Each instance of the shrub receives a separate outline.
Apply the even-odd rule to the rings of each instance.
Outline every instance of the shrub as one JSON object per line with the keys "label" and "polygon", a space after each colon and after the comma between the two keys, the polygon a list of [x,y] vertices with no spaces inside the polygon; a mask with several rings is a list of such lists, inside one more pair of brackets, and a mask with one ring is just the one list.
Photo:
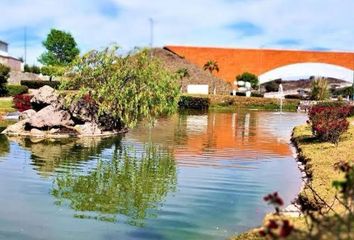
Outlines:
{"label": "shrub", "polygon": [[6,87],[7,81],[9,77],[10,68],[2,64],[0,64],[0,96],[3,96],[7,94],[7,89]]}
{"label": "shrub", "polygon": [[[255,92],[251,92],[251,97],[259,97],[263,98],[265,96],[263,94]],[[236,96],[246,96],[246,93],[244,92],[236,92]]]}
{"label": "shrub", "polygon": [[181,96],[179,101],[178,104],[180,108],[185,109],[206,109],[209,107],[210,103],[210,99],[207,97],[203,97],[185,96]]}
{"label": "shrub", "polygon": [[26,86],[31,89],[38,89],[46,85],[47,85],[55,89],[58,89],[60,85],[60,82],[58,81],[51,81],[33,80],[22,80],[21,83],[22,86]]}
{"label": "shrub", "polygon": [[20,95],[16,95],[13,100],[16,108],[19,112],[27,111],[25,110],[31,109],[31,105],[30,101],[32,97],[31,95],[25,94],[18,94]]}
{"label": "shrub", "polygon": [[287,99],[302,99],[302,96],[297,94],[292,94],[294,95],[285,95],[284,97]]}
{"label": "shrub", "polygon": [[7,95],[10,96],[15,96],[15,95],[28,93],[28,88],[27,86],[17,85],[7,85]]}
{"label": "shrub", "polygon": [[309,117],[311,124],[313,134],[321,141],[326,141],[337,144],[341,135],[348,130],[349,124],[347,118],[350,113],[350,108],[348,105],[338,106],[326,106],[327,103],[323,105],[316,105],[311,108],[309,112]]}
{"label": "shrub", "polygon": [[98,121],[106,129],[112,129],[117,130],[134,126],[139,120],[144,119],[151,120],[162,115],[166,115],[174,113],[177,109],[179,94],[179,85],[174,74],[163,68],[161,62],[155,58],[151,58],[148,50],[138,50],[127,55],[122,56],[117,54],[117,47],[109,47],[101,51],[92,51],[75,60],[70,71],[71,77],[64,81],[62,85],[63,89],[69,89],[81,87],[79,91],[66,96],[68,105],[86,95],[93,99],[94,109],[98,110],[91,113],[98,118],[109,119],[104,121]]}
{"label": "shrub", "polygon": [[322,77],[318,77],[320,78],[316,78],[312,81],[311,92],[311,99],[314,100],[325,100],[329,98],[329,94],[328,83],[327,79]]}
{"label": "shrub", "polygon": [[250,82],[253,89],[257,89],[258,87],[258,77],[254,74],[247,72],[246,72],[242,73],[243,74],[237,76],[236,79],[238,81]]}
{"label": "shrub", "polygon": [[41,72],[41,71],[40,67],[39,67],[35,65],[30,66],[27,64],[25,64],[24,67],[24,72],[34,73],[36,74],[40,74]]}
{"label": "shrub", "polygon": [[281,83],[281,79],[277,79],[279,80],[273,80],[275,81],[268,82],[264,84],[264,89],[265,87],[266,92],[278,92],[279,90],[279,84]]}

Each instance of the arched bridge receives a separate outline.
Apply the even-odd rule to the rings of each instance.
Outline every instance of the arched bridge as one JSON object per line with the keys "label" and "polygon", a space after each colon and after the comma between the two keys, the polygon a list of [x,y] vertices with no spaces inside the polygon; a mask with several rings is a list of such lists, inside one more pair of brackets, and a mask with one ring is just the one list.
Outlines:
{"label": "arched bridge", "polygon": [[221,48],[197,47],[175,46],[165,46],[164,48],[180,56],[201,67],[209,60],[217,61],[220,71],[212,73],[218,77],[226,81],[233,83],[236,76],[244,72],[250,72],[258,75],[261,83],[281,78],[303,76],[320,76],[337,78],[351,82],[353,81],[354,61],[354,52],[313,51],[281,50],[259,49],[243,49]]}

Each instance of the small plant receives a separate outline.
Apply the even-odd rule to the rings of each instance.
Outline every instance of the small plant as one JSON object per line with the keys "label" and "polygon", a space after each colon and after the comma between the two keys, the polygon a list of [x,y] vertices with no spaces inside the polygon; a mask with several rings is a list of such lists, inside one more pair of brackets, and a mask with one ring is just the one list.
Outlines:
{"label": "small plant", "polygon": [[311,92],[311,99],[314,100],[325,100],[329,98],[329,93],[328,82],[326,78],[321,77],[317,77],[312,81]]}
{"label": "small plant", "polygon": [[32,97],[31,95],[23,94],[18,94],[20,95],[16,95],[13,100],[14,102],[14,104],[17,110],[20,112],[27,111],[25,110],[31,109],[31,105],[30,101]]}
{"label": "small plant", "polygon": [[242,81],[251,83],[251,87],[254,89],[257,89],[258,88],[258,84],[259,82],[258,77],[254,74],[247,72],[245,72],[241,74],[236,77],[237,82],[238,81]]}
{"label": "small plant", "polygon": [[312,131],[314,135],[317,138],[322,141],[327,141],[332,143],[337,144],[341,135],[348,130],[349,124],[347,117],[349,116],[351,109],[348,105],[342,105],[332,106],[324,104],[325,105],[316,105],[311,108],[309,112],[309,118],[311,125]]}
{"label": "small plant", "polygon": [[7,81],[9,77],[10,68],[2,64],[0,64],[0,96],[5,96],[7,93],[7,89],[6,87]]}

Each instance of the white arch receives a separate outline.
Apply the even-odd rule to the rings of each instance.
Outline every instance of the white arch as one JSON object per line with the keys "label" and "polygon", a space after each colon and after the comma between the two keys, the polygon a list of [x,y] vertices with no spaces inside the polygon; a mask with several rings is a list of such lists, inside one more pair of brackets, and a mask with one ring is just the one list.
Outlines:
{"label": "white arch", "polygon": [[283,79],[291,77],[297,77],[301,76],[302,77],[319,76],[336,78],[350,82],[353,82],[354,75],[354,71],[350,69],[336,65],[329,64],[323,63],[314,63],[311,62],[307,63],[302,63],[292,64],[276,68],[263,74],[259,76],[259,85],[276,79]]}

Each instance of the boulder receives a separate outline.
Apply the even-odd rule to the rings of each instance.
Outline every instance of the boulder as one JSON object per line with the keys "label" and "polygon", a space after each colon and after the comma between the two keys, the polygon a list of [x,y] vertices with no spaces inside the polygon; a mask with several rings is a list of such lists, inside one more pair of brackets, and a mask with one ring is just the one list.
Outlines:
{"label": "boulder", "polygon": [[56,105],[60,102],[58,93],[52,88],[50,86],[44,85],[46,86],[41,87],[36,94],[32,97],[31,102],[34,108],[39,109],[49,105]]}
{"label": "boulder", "polygon": [[96,123],[86,122],[82,125],[76,125],[75,128],[79,134],[80,135],[85,136],[89,136],[98,135],[102,134],[102,132],[98,125]]}
{"label": "boulder", "polygon": [[31,128],[30,135],[33,136],[39,137],[43,137],[45,136],[45,132],[42,131],[38,129],[34,128],[32,130]]}
{"label": "boulder", "polygon": [[23,112],[21,112],[19,116],[19,120],[21,120],[30,119],[35,113],[36,115],[36,111],[32,109],[28,109],[30,110],[27,110]]}
{"label": "boulder", "polygon": [[25,126],[28,120],[23,120],[7,127],[2,133],[2,134],[13,135],[20,135],[24,133],[25,131]]}
{"label": "boulder", "polygon": [[71,120],[71,116],[68,111],[62,110],[55,107],[51,105],[49,105],[36,113],[29,119],[27,125],[32,128],[40,128],[38,129],[47,128],[51,128],[61,126],[71,126],[75,123]]}
{"label": "boulder", "polygon": [[77,122],[82,122],[80,123],[87,122],[96,122],[97,124],[97,117],[98,109],[96,105],[90,103],[85,101],[84,99],[80,99],[80,100],[75,101],[70,104],[69,109],[68,109],[71,114],[76,121],[77,119]]}

